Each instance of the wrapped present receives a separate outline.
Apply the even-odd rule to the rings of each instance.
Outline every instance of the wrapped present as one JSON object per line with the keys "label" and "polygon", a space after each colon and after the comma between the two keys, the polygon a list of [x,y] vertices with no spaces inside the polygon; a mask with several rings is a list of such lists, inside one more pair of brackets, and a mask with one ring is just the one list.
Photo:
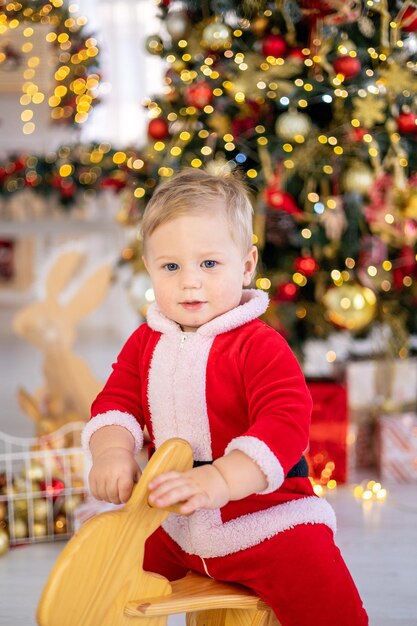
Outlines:
{"label": "wrapped present", "polygon": [[370,409],[386,407],[390,410],[400,407],[417,404],[417,358],[408,359],[380,359],[357,361],[350,362],[347,367],[347,379],[349,408],[351,412],[359,411],[363,409]]}
{"label": "wrapped present", "polygon": [[348,391],[349,423],[348,472],[358,469],[376,469],[379,464],[378,439],[378,420],[380,415],[393,412],[400,413],[412,410],[416,407],[417,397],[417,359],[381,359],[354,361],[349,363],[347,367],[346,376]]}
{"label": "wrapped present", "polygon": [[417,482],[417,413],[405,413],[403,414],[384,415],[380,417],[378,422],[379,430],[379,464],[382,482],[404,483]]}
{"label": "wrapped present", "polygon": [[346,482],[347,476],[347,439],[348,425],[347,392],[345,385],[330,381],[309,381],[307,382],[313,401],[313,408],[310,435],[310,443],[307,455],[311,476],[325,484],[329,479],[333,479],[340,483]]}

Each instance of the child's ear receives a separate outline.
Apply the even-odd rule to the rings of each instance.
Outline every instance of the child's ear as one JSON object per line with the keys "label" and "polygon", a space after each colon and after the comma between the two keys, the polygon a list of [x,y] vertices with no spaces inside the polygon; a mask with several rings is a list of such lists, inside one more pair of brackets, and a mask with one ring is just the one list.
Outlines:
{"label": "child's ear", "polygon": [[245,287],[249,286],[252,280],[253,276],[255,272],[258,259],[258,251],[256,246],[252,246],[249,252],[245,258],[244,263],[243,286]]}

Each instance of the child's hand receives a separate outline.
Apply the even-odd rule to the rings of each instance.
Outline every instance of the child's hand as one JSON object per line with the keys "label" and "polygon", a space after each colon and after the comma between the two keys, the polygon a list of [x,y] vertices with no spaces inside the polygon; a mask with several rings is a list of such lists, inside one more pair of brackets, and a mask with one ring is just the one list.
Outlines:
{"label": "child's hand", "polygon": [[150,492],[149,503],[158,508],[164,508],[180,503],[179,512],[183,514],[190,514],[200,508],[215,509],[224,506],[230,499],[229,488],[220,471],[213,465],[205,465],[182,473],[173,471],[162,474],[153,479],[148,485]]}
{"label": "child's hand", "polygon": [[132,452],[122,447],[109,447],[94,458],[93,464],[89,476],[89,483],[91,492],[94,497],[99,500],[104,500],[116,504],[127,502],[132,492],[134,484],[139,480],[141,472]]}

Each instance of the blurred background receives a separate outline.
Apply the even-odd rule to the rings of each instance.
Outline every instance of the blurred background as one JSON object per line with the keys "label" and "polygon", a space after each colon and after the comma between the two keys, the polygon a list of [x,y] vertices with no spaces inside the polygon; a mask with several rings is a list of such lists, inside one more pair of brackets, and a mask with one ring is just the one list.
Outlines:
{"label": "blurred background", "polygon": [[[79,432],[123,342],[143,319],[155,296],[141,260],[141,243],[138,231],[142,213],[157,184],[185,166],[219,172],[242,171],[254,205],[254,239],[261,254],[254,286],[269,293],[271,303],[263,319],[285,337],[301,362],[314,402],[308,463],[316,494],[332,498],[339,516],[341,542],[360,581],[376,624],[417,624],[410,583],[415,573],[414,529],[417,473],[417,3],[407,0],[203,0],[78,0],[0,0],[0,461],[0,551],[12,574],[1,578],[11,599],[19,594],[23,552],[8,548],[30,545],[41,573],[21,618],[27,624],[48,567],[76,525],[95,510],[86,494],[85,469],[79,450]],[[401,549],[392,535],[393,529],[403,535]],[[13,626],[12,604],[5,622]]]}

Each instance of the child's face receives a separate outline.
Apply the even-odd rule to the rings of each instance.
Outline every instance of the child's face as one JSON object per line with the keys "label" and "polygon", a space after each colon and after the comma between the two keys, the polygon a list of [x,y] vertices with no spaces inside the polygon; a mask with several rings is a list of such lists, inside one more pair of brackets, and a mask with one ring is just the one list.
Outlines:
{"label": "child's face", "polygon": [[156,301],[160,310],[165,316],[179,324],[184,331],[194,331],[202,325],[239,305],[242,294],[242,287],[249,285],[256,266],[258,252],[254,246],[246,255],[231,236],[230,227],[224,214],[213,208],[206,213],[181,215],[159,226],[148,238],[146,244],[145,263],[152,280]]}

